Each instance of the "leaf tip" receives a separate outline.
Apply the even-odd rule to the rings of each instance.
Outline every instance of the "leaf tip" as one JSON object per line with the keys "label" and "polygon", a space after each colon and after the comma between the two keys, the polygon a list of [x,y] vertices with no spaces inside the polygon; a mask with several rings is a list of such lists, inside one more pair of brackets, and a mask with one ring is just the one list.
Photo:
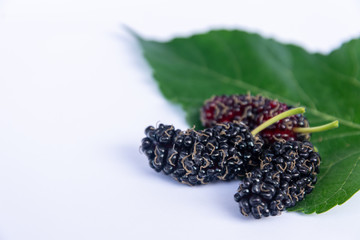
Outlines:
{"label": "leaf tip", "polygon": [[134,30],[132,28],[125,24],[123,24],[122,27],[132,36],[138,40],[143,40],[139,34]]}

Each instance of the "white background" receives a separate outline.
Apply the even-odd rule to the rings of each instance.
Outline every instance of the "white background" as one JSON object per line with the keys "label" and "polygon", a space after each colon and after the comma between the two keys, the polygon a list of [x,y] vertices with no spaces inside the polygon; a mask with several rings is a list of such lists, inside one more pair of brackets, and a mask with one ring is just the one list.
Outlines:
{"label": "white background", "polygon": [[104,0],[100,1],[78,0],[0,0],[0,240],[99,239],[316,239],[359,239],[360,195],[357,194],[346,203],[320,215],[312,214],[287,213],[258,221],[241,217],[233,197],[239,182],[213,184],[193,188],[181,185],[149,168],[145,156],[138,151],[144,128],[157,122],[172,123],[178,128],[187,128],[182,109],[165,101],[151,76],[151,70],[142,57],[140,49],[133,38],[123,29],[124,24],[146,37],[159,40],[167,40],[177,36],[186,36],[216,28],[237,28],[260,33],[284,42],[296,43],[311,51],[328,52],[349,39],[360,36],[360,2],[355,0],[329,1],[254,1],[194,1],[186,0],[176,1]]}

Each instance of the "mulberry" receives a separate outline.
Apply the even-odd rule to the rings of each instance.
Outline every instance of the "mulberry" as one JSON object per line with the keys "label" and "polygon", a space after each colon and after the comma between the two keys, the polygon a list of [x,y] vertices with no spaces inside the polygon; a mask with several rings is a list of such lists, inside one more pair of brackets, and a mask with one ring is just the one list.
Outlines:
{"label": "mulberry", "polygon": [[254,137],[243,123],[224,123],[222,124],[217,124],[210,128],[200,131],[189,129],[185,131],[177,130],[171,125],[160,124],[156,129],[152,126],[147,127],[145,131],[146,137],[142,139],[141,149],[148,159],[151,167],[156,171],[165,173],[181,183],[192,185],[204,184],[219,180],[231,180],[243,175],[250,170],[256,164],[252,161],[258,158],[262,150],[263,142],[260,137]]}
{"label": "mulberry", "polygon": [[310,142],[288,141],[278,141],[271,145],[268,149],[264,150],[259,159],[260,163],[260,167],[248,173],[246,177],[240,185],[237,193],[234,195],[235,201],[239,203],[240,211],[245,217],[251,215],[257,219],[264,217],[279,215],[284,209],[294,206],[298,202],[304,199],[305,195],[312,191],[317,180],[317,175],[319,171],[320,159],[320,155],[315,151],[313,146]]}
{"label": "mulberry", "polygon": [[[275,100],[269,99],[259,95],[257,96],[252,96],[249,94],[247,95],[216,96],[206,101],[205,102],[201,110],[201,118],[202,124],[206,127],[211,127],[218,123],[237,121],[241,121],[248,126],[250,130],[255,128],[267,120],[293,107]],[[266,129],[259,134],[267,144],[276,141],[277,139],[305,141],[310,139],[310,133],[300,133],[292,131],[295,128],[305,128],[310,126],[306,118],[302,114],[297,114],[284,119]]]}

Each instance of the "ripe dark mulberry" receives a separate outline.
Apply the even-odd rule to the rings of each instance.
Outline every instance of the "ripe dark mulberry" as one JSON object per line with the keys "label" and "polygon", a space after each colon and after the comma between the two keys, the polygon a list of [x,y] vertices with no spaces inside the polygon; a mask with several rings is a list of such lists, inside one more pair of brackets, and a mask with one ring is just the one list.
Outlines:
{"label": "ripe dark mulberry", "polygon": [[253,137],[246,126],[240,123],[226,123],[222,124],[218,124],[210,128],[200,131],[189,129],[185,131],[177,130],[171,125],[166,125],[160,124],[157,129],[151,126],[147,127],[145,131],[146,137],[142,139],[141,149],[149,159],[149,163],[152,168],[158,172],[162,171],[164,173],[171,176],[178,181],[185,184],[194,185],[204,184],[218,180],[231,180],[245,174],[254,165],[253,160],[258,158],[263,146],[263,141],[258,137]]}
{"label": "ripe dark mulberry", "polygon": [[[216,96],[206,101],[205,102],[201,110],[201,118],[202,124],[206,127],[211,127],[218,123],[231,122],[233,121],[242,122],[248,126],[250,130],[252,130],[267,120],[283,112],[292,108],[292,107],[278,101],[266,98],[262,96],[253,96],[247,95]],[[301,114],[288,117],[269,127],[261,132],[260,135],[266,143],[271,143],[279,139],[294,141],[304,141],[310,139],[310,134],[298,133],[294,132],[292,128],[299,127],[308,127],[309,125],[308,120]]]}
{"label": "ripe dark mulberry", "polygon": [[317,180],[317,175],[319,171],[320,157],[318,153],[314,151],[313,145],[309,142],[290,141],[276,142],[261,154],[260,161],[260,167],[248,173],[247,176],[240,185],[238,191],[233,198],[239,203],[240,211],[245,217],[251,215],[257,219],[271,215],[273,216],[277,215],[286,208],[293,207],[299,201],[303,200],[306,194],[311,192]]}

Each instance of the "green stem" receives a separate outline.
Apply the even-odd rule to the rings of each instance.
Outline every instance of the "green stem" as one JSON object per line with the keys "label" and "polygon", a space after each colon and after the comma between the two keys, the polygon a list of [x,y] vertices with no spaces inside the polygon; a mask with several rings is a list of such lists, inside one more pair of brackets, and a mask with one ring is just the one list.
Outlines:
{"label": "green stem", "polygon": [[323,125],[315,127],[299,128],[293,128],[293,131],[299,133],[309,133],[320,132],[328,130],[335,128],[337,128],[339,125],[339,121],[337,120],[330,123]]}
{"label": "green stem", "polygon": [[305,108],[304,107],[300,107],[298,108],[290,109],[290,110],[283,112],[280,114],[266,121],[257,127],[253,130],[252,130],[251,134],[254,136],[269,126],[285,118],[293,115],[300,114],[305,112]]}

